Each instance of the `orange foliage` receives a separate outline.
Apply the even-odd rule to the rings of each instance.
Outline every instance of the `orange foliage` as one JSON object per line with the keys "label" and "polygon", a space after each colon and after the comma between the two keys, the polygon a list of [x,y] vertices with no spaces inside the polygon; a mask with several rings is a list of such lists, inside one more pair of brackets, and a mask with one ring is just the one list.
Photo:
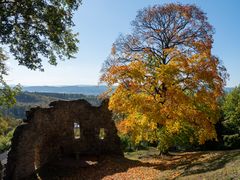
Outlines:
{"label": "orange foliage", "polygon": [[132,35],[121,37],[114,43],[114,51],[106,62],[103,71],[101,78],[101,82],[107,82],[110,88],[117,83],[117,88],[110,98],[109,109],[117,113],[123,113],[127,116],[117,127],[124,133],[130,133],[136,142],[143,140],[152,141],[156,141],[159,139],[157,132],[160,126],[166,128],[169,133],[174,134],[178,134],[184,123],[189,123],[194,130],[194,135],[200,144],[210,139],[216,139],[216,134],[214,126],[218,120],[219,114],[218,98],[222,95],[226,76],[226,70],[220,63],[218,59],[211,54],[212,41],[212,28],[206,21],[206,17],[197,7],[188,5],[171,4],[163,6],[156,6],[140,11],[136,19],[133,23],[135,30]]}

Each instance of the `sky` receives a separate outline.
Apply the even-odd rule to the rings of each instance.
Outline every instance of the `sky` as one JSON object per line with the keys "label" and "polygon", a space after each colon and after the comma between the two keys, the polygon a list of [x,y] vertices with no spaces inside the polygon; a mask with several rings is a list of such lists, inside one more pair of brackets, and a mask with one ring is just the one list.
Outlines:
{"label": "sky", "polygon": [[79,45],[79,51],[74,59],[59,62],[57,66],[52,66],[47,63],[47,60],[44,60],[44,72],[28,70],[25,66],[19,66],[17,62],[12,58],[8,60],[7,64],[9,71],[9,75],[5,77],[9,84],[18,84],[30,86],[35,85],[51,85],[55,86],[68,85],[97,85],[99,81],[100,71],[102,64],[111,51],[112,44],[121,33],[126,34],[131,32],[131,21],[134,20],[138,10],[150,6],[157,4],[163,4],[175,2],[179,2],[183,4],[194,4],[201,8],[206,13],[209,22],[215,29],[213,49],[213,54],[220,58],[220,59],[227,69],[230,76],[229,80],[227,82],[227,87],[234,87],[240,84],[240,12],[240,0],[180,0],[176,1],[172,0],[83,0],[83,3],[75,14],[74,19],[75,24],[74,31],[79,33],[78,37],[80,41]]}

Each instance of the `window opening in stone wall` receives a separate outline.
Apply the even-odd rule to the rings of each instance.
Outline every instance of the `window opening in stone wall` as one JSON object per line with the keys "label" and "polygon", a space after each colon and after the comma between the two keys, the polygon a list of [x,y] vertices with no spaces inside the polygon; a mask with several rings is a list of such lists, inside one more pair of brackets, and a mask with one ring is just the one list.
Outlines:
{"label": "window opening in stone wall", "polygon": [[74,138],[76,139],[80,139],[81,133],[80,128],[80,124],[78,123],[74,123]]}
{"label": "window opening in stone wall", "polygon": [[99,135],[99,139],[104,140],[106,136],[105,129],[104,128],[100,128]]}

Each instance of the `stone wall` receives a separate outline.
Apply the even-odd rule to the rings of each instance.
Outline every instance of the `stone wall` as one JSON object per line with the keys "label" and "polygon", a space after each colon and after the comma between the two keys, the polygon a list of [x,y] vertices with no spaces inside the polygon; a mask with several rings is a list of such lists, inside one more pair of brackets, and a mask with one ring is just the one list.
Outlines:
{"label": "stone wall", "polygon": [[3,172],[3,167],[1,163],[1,160],[0,163],[0,180],[2,180]]}
{"label": "stone wall", "polygon": [[[8,155],[8,162],[6,168],[6,175],[5,179],[21,179],[27,177],[32,174],[38,169],[48,162],[52,161],[60,156],[67,156],[73,154],[101,155],[106,154],[118,155],[122,156],[123,154],[120,147],[120,142],[115,125],[112,119],[112,114],[108,109],[108,102],[104,101],[100,107],[91,106],[86,100],[77,100],[75,101],[60,101],[52,102],[49,108],[39,108],[41,107],[33,108],[27,112],[27,118],[22,125],[18,126],[14,133],[11,150]],[[74,132],[74,124],[80,125],[80,138],[76,139]],[[99,133],[100,129],[104,129],[105,136],[100,138]]]}

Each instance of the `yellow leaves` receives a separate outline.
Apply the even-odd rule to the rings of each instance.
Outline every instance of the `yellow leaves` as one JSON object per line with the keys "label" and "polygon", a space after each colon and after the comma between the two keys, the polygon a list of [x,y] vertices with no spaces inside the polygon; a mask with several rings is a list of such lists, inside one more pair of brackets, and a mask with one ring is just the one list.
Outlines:
{"label": "yellow leaves", "polygon": [[156,140],[155,132],[157,129],[157,124],[148,119],[148,117],[142,114],[138,114],[136,111],[134,115],[134,113],[130,114],[127,117],[127,118],[119,122],[117,125],[118,130],[123,134],[129,134],[130,132],[133,141],[136,143],[143,141],[141,140],[150,141]]}
{"label": "yellow leaves", "polygon": [[109,70],[109,74],[115,75],[113,74],[119,74],[125,71],[128,71],[129,67],[128,69],[128,66],[111,66]]}
{"label": "yellow leaves", "polygon": [[[218,121],[219,108],[217,102],[218,97],[222,96],[222,89],[224,81],[219,74],[218,65],[216,58],[209,56],[208,50],[202,49],[202,54],[187,55],[182,53],[176,49],[172,48],[163,50],[170,55],[171,61],[165,64],[158,64],[154,66],[141,59],[141,55],[133,55],[133,60],[128,64],[115,64],[102,76],[104,81],[111,85],[117,82],[118,86],[110,98],[109,107],[113,112],[124,113],[127,117],[117,125],[120,132],[130,134],[135,142],[139,142],[143,140],[152,141],[158,138],[156,132],[160,126],[166,128],[166,132],[176,135],[182,131],[183,123],[188,123],[194,130],[195,137],[198,137],[199,143],[204,143],[206,140],[216,138],[216,133],[213,125]],[[145,48],[143,52],[148,53],[149,49]],[[194,44],[200,48],[202,44]]]}
{"label": "yellow leaves", "polygon": [[181,125],[179,121],[168,121],[166,124],[166,128],[170,133],[174,134],[178,134],[181,128]]}
{"label": "yellow leaves", "polygon": [[105,74],[102,75],[100,81],[103,82],[108,82],[108,84],[112,85],[116,83],[122,83],[123,81],[131,84],[127,84],[129,85],[134,85],[135,82],[139,83],[143,82],[144,78],[144,73],[145,75],[146,68],[143,62],[139,61],[135,61],[127,65],[112,65]]}
{"label": "yellow leaves", "polygon": [[[123,122],[119,124],[119,129],[132,136],[135,141],[160,139],[160,135],[156,135],[156,131],[160,129],[176,136],[182,133],[185,124],[190,130],[194,132],[194,138],[198,138],[199,142],[202,143],[207,140],[216,137],[214,126],[218,119],[219,110],[217,99],[222,95],[226,74],[224,67],[219,65],[219,60],[211,54],[213,32],[211,25],[207,22],[204,14],[195,6],[185,6],[177,4],[172,4],[161,7],[157,6],[140,11],[134,23],[134,33],[126,36],[121,36],[115,43],[112,48],[110,57],[105,64],[104,73],[101,78],[101,82],[106,82],[109,86],[116,85],[118,86],[113,94],[106,92],[111,96],[109,104],[109,108],[114,112],[124,113],[126,117]],[[172,26],[165,26],[167,24],[172,24]],[[165,139],[166,145],[169,139]],[[164,38],[168,36],[172,38]]]}
{"label": "yellow leaves", "polygon": [[128,120],[125,119],[117,123],[117,128],[119,132],[123,134],[127,134],[130,130],[131,125]]}
{"label": "yellow leaves", "polygon": [[[216,134],[212,125],[216,123],[217,119],[216,116],[212,116],[211,113],[216,114],[218,109],[216,97],[211,94],[213,90],[208,92],[203,85],[202,89],[198,85],[194,86],[200,89],[192,89],[195,96],[191,96],[182,90],[182,86],[178,84],[174,84],[177,80],[179,72],[178,69],[183,63],[170,63],[159,68],[156,68],[156,72],[155,81],[147,81],[151,78],[145,80],[145,85],[141,84],[143,81],[144,73],[147,72],[142,62],[135,62],[130,64],[125,72],[128,78],[128,84],[127,88],[122,82],[117,88],[115,92],[110,99],[109,108],[114,111],[127,114],[127,118],[119,124],[118,129],[123,133],[130,133],[134,141],[137,143],[143,140],[152,140],[157,138],[153,134],[158,128],[157,124],[165,126],[167,131],[172,134],[179,134],[182,127],[181,122],[184,121],[188,122],[195,127],[196,135],[199,139],[199,143],[205,142],[205,140],[214,138]],[[160,86],[164,83],[167,87],[167,91],[165,93],[166,99],[161,94],[162,90],[160,87],[160,95],[155,92],[156,85]],[[187,81],[183,81],[183,85],[189,85]],[[195,104],[196,100],[200,106]],[[156,102],[164,102],[164,104],[158,103]]]}
{"label": "yellow leaves", "polygon": [[208,129],[204,129],[202,128],[197,131],[198,135],[198,138],[199,144],[204,144],[206,140],[215,140],[213,139],[217,140],[217,135],[215,129],[214,131],[214,127],[210,128],[211,127],[205,127]]}
{"label": "yellow leaves", "polygon": [[205,42],[197,41],[195,41],[192,43],[197,50],[203,54],[209,56],[211,56],[212,40],[210,39],[206,39]]}

